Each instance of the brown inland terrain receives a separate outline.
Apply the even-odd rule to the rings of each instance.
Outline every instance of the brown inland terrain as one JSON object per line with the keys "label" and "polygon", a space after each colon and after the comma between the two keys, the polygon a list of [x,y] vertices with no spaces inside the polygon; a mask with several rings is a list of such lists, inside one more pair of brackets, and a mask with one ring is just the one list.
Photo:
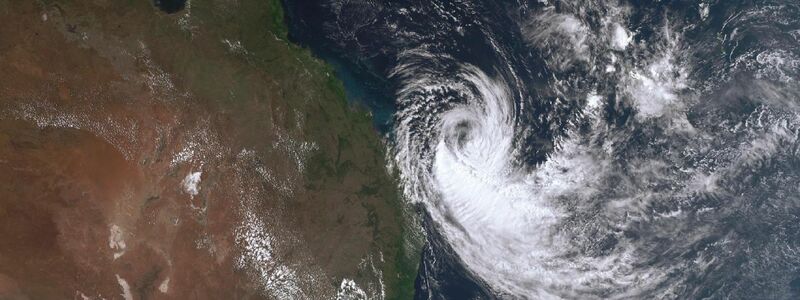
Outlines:
{"label": "brown inland terrain", "polygon": [[416,270],[416,230],[398,197],[394,181],[384,166],[383,148],[366,113],[347,107],[341,85],[332,75],[334,71],[302,49],[288,42],[279,1],[195,0],[178,13],[167,14],[154,7],[151,1],[0,1],[0,254],[0,299],[409,299]]}

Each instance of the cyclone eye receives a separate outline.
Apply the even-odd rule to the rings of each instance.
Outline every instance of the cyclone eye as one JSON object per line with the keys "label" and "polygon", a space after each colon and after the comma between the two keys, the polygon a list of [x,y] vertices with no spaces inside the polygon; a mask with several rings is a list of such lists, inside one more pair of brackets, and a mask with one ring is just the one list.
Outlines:
{"label": "cyclone eye", "polygon": [[454,128],[454,135],[456,139],[457,144],[459,148],[463,148],[464,145],[471,140],[472,123],[468,121],[459,121]]}

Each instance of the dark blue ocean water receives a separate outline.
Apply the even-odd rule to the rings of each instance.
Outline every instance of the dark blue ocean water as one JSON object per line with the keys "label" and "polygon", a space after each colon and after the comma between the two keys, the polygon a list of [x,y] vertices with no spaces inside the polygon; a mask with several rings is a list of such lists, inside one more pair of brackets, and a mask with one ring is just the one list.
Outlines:
{"label": "dark blue ocean water", "polygon": [[[368,45],[331,36],[331,21],[341,17],[333,13],[329,2],[321,1],[284,1],[292,41],[312,50],[314,54],[331,64],[335,68],[337,77],[343,81],[348,99],[352,104],[368,108],[373,114],[374,125],[382,134],[391,135],[394,114],[397,109],[395,100],[396,84],[389,79],[387,74],[396,62],[397,51],[404,49],[393,44],[388,35],[381,35],[378,30],[362,30],[354,37],[361,41],[369,41]],[[490,295],[485,285],[470,275],[442,237],[431,230],[419,263],[419,272],[415,285],[417,299],[485,299]],[[475,58],[490,58],[495,54],[484,47],[457,47],[453,44],[454,55],[469,55]],[[369,18],[392,17],[387,11],[383,16],[371,15],[376,12],[352,10],[347,16],[358,18],[360,14],[366,14]],[[425,227],[431,227],[431,220],[425,217]],[[470,37],[466,35],[461,42],[469,41]],[[428,26],[422,22],[414,26]],[[464,53],[463,49],[469,49],[470,53]],[[472,59],[479,63],[481,59]],[[488,60],[483,64],[492,64]],[[476,41],[484,40],[479,37]]]}
{"label": "dark blue ocean water", "polygon": [[324,1],[284,1],[290,38],[294,42],[312,50],[314,54],[334,67],[337,76],[344,84],[347,98],[352,104],[364,107],[371,111],[375,127],[383,133],[391,131],[392,116],[396,110],[391,83],[386,79],[381,70],[388,64],[385,57],[375,57],[368,59],[355,55],[349,54],[350,50],[332,42],[328,35],[327,22],[332,16]]}
{"label": "dark blue ocean water", "polygon": [[187,0],[154,0],[154,5],[166,13],[170,14],[178,12],[184,9]]}
{"label": "dark blue ocean water", "polygon": [[[664,268],[712,256],[708,269],[689,267],[671,271],[662,285],[642,292],[645,297],[669,284],[676,286],[674,298],[747,299],[788,298],[800,295],[800,263],[795,249],[800,249],[800,196],[795,188],[800,180],[800,147],[793,137],[799,134],[791,118],[780,117],[795,114],[800,92],[796,83],[800,33],[800,7],[795,1],[701,1],[711,7],[703,17],[697,1],[624,1],[630,11],[623,25],[636,35],[636,48],[617,52],[628,68],[644,73],[665,47],[664,29],[670,26],[681,39],[680,59],[693,62],[686,66],[690,85],[677,96],[686,98],[685,119],[702,137],[674,135],[655,121],[637,122],[635,106],[638,100],[625,93],[628,74],[596,72],[606,64],[608,49],[587,49],[603,54],[562,68],[544,63],[550,58],[570,52],[548,52],[548,45],[527,45],[520,26],[544,12],[542,1],[399,0],[387,1],[285,0],[291,40],[312,50],[316,55],[333,65],[352,103],[372,110],[376,127],[391,140],[395,113],[402,109],[395,96],[401,83],[390,75],[406,51],[419,49],[448,58],[418,62],[421,72],[436,73],[444,78],[456,74],[459,64],[471,64],[492,77],[506,78],[514,106],[515,127],[525,129],[515,133],[516,164],[534,167],[545,161],[582,107],[587,94],[595,90],[606,99],[601,115],[603,135],[596,142],[616,142],[611,168],[616,168],[602,187],[604,194],[573,206],[571,225],[562,228],[579,246],[573,255],[604,256],[623,243],[638,249],[638,268]],[[424,209],[420,209],[428,235],[416,283],[416,299],[467,299],[496,297],[486,283],[471,274],[435,227]],[[551,10],[581,15],[581,23],[600,36],[609,11],[603,1],[552,1]],[[652,194],[662,196],[635,220],[615,218],[602,201]],[[688,180],[687,172],[708,167],[709,173],[724,169],[715,192],[672,196],[671,192]],[[639,184],[632,162],[645,159],[664,163],[666,172],[652,181]],[[424,112],[438,114],[460,99],[446,90],[435,98],[443,104]],[[775,141],[775,149],[767,147],[753,155],[740,145],[760,145]],[[679,221],[660,221],[659,211],[680,211]],[[786,128],[787,137],[770,141],[775,128]],[[604,297],[621,291],[588,291],[591,296]],[[624,228],[604,225],[605,220],[626,224]],[[738,161],[756,157],[753,165],[741,165]],[[576,134],[591,133],[593,128],[583,127]],[[576,3],[595,7],[575,7]],[[686,240],[687,235],[701,238]],[[658,75],[673,78],[675,74]]]}

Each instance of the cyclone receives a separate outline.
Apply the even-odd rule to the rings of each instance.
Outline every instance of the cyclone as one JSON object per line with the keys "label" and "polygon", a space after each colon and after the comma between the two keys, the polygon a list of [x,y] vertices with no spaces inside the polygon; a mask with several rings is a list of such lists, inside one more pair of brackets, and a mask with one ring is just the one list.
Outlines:
{"label": "cyclone", "polygon": [[[391,166],[398,171],[406,199],[422,208],[431,221],[426,228],[433,240],[441,238],[459,263],[494,298],[511,299],[791,299],[800,296],[800,110],[800,46],[800,6],[790,1],[689,1],[643,3],[622,1],[434,1],[429,5],[414,1],[356,3],[334,0],[328,6],[337,20],[325,26],[339,48],[352,51],[342,57],[383,70],[397,105],[388,139]],[[428,299],[452,298],[431,284],[424,287]],[[423,258],[423,266],[434,266],[449,251]],[[444,282],[451,279],[431,275],[424,282]]]}

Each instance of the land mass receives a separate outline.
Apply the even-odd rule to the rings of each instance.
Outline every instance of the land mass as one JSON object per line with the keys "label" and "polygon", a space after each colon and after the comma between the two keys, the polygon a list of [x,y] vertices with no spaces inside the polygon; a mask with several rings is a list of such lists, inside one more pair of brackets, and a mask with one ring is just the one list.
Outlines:
{"label": "land mass", "polygon": [[367,113],[349,106],[332,68],[287,40],[280,1],[192,0],[170,14],[148,1],[18,1],[0,0],[0,130],[0,299],[319,299],[412,298],[420,242],[416,225],[398,195],[395,179],[385,168],[384,149]]}

